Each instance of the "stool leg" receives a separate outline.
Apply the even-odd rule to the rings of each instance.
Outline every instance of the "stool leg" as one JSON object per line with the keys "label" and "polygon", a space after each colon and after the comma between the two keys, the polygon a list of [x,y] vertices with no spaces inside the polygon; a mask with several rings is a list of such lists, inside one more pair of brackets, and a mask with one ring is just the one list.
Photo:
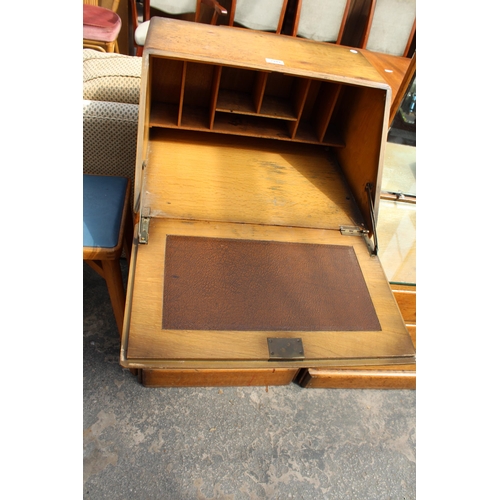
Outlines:
{"label": "stool leg", "polygon": [[109,53],[114,53],[115,51],[115,43],[113,42],[105,42],[106,52]]}
{"label": "stool leg", "polygon": [[125,307],[125,296],[123,284],[123,279],[120,266],[119,259],[114,260],[101,260],[104,274],[107,285],[110,298],[121,340],[123,324]]}
{"label": "stool leg", "polygon": [[124,241],[123,245],[128,263],[130,264],[130,261],[133,244],[133,230],[134,232],[132,213],[130,206],[128,204],[125,219]]}

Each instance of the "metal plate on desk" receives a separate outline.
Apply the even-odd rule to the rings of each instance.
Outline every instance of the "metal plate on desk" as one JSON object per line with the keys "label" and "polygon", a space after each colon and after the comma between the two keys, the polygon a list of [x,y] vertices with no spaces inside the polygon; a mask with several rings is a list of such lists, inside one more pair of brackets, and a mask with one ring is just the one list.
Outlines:
{"label": "metal plate on desk", "polygon": [[267,338],[270,359],[275,360],[304,359],[304,350],[302,340],[301,338]]}

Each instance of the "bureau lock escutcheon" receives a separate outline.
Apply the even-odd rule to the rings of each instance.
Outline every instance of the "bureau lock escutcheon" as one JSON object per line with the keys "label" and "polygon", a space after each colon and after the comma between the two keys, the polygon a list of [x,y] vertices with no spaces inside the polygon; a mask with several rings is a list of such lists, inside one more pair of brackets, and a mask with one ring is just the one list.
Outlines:
{"label": "bureau lock escutcheon", "polygon": [[296,360],[305,358],[303,344],[301,338],[267,338],[269,354],[269,360]]}

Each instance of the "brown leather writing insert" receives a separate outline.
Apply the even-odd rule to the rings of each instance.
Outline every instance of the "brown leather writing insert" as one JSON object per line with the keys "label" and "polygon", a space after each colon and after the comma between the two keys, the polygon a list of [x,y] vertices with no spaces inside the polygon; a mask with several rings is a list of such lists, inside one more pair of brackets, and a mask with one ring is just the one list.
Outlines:
{"label": "brown leather writing insert", "polygon": [[162,329],[261,331],[379,331],[381,328],[353,248],[348,246],[183,236],[167,235],[166,242]]}

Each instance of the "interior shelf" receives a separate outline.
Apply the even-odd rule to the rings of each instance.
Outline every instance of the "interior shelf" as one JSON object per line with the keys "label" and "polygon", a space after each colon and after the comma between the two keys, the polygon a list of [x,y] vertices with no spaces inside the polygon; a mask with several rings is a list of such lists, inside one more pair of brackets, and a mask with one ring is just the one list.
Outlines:
{"label": "interior shelf", "polygon": [[156,102],[151,106],[150,115],[150,127],[166,127],[164,128],[177,127],[178,125],[178,120],[179,106],[162,102]]}
{"label": "interior shelf", "polygon": [[258,116],[253,116],[221,113],[216,115],[213,130],[216,132],[239,135],[254,137],[269,138],[284,140],[291,140],[290,134],[285,122],[264,117]]}
{"label": "interior shelf", "polygon": [[255,106],[252,97],[249,93],[241,92],[230,90],[220,89],[218,96],[216,111],[230,113],[254,115],[256,114]]}
{"label": "interior shelf", "polygon": [[247,93],[230,90],[220,89],[218,97],[216,111],[221,112],[260,116],[285,120],[295,121],[298,119],[293,112],[292,106],[288,100],[273,96],[265,96],[263,99],[260,112],[256,112],[255,103],[251,95]]}
{"label": "interior shelf", "polygon": [[197,63],[153,57],[150,65],[154,68],[153,74],[161,76],[151,81],[151,94],[149,127],[182,128],[189,130],[209,131],[255,137],[294,141],[338,147],[343,147],[342,126],[336,123],[335,111],[342,94],[342,85],[334,82],[321,81],[274,72],[259,71],[213,64]]}
{"label": "interior shelf", "polygon": [[278,119],[295,121],[298,119],[293,112],[291,104],[288,100],[273,96],[264,97],[261,108],[260,115]]}

